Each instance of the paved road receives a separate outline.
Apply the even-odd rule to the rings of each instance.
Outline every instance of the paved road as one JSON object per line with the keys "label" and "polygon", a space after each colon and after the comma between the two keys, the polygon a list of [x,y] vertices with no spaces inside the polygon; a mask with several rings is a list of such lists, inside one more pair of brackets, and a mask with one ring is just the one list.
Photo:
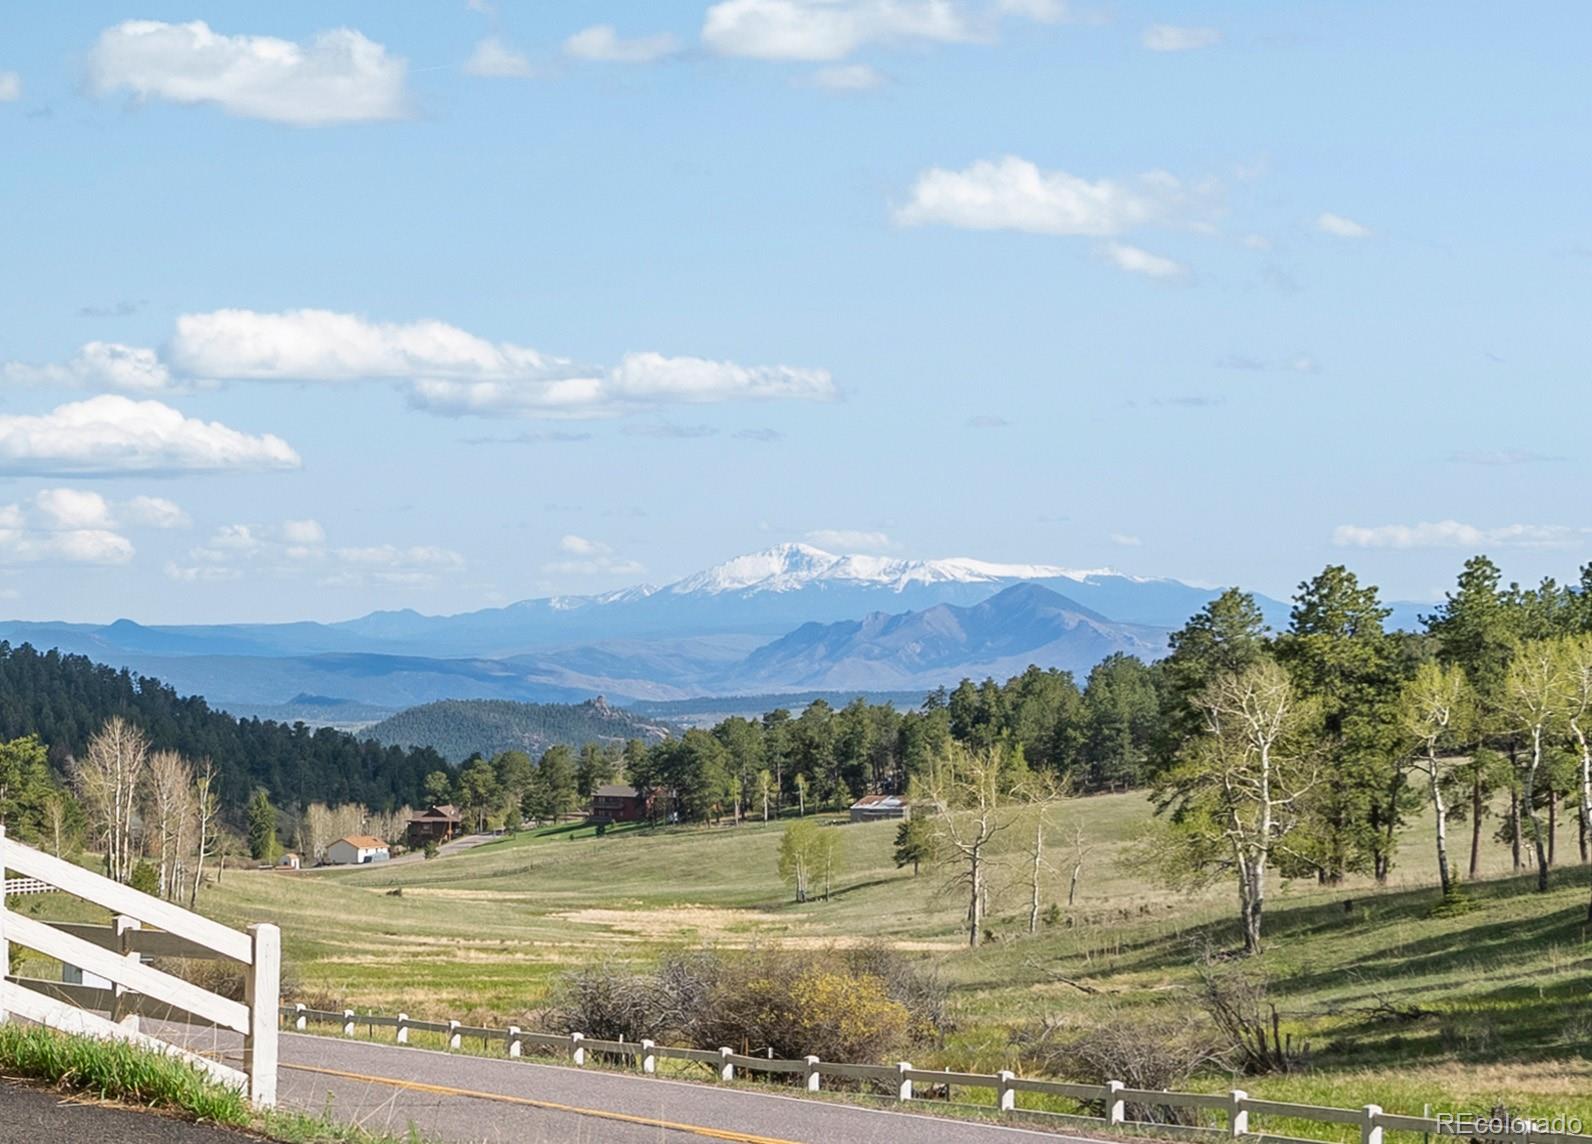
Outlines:
{"label": "paved road", "polygon": [[0,1081],[0,1144],[148,1144],[250,1144],[258,1138],[229,1130],[194,1124],[144,1112],[109,1107],[8,1081]]}
{"label": "paved road", "polygon": [[[335,1038],[283,1033],[279,1094],[282,1103],[402,1136],[411,1125],[430,1138],[461,1144],[565,1144],[684,1144],[705,1138],[757,1144],[1053,1144],[1065,1138],[1049,1133],[945,1119],[763,1092],[545,1064],[478,1057]],[[232,1056],[231,1046],[193,1046]]]}

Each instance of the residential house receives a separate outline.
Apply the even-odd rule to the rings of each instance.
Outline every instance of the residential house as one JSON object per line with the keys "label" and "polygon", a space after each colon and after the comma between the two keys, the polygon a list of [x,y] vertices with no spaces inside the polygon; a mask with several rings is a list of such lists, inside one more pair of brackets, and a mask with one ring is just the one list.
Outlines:
{"label": "residential house", "polygon": [[850,806],[850,819],[854,822],[873,821],[885,819],[901,819],[909,817],[910,808],[908,801],[904,796],[896,794],[871,794],[863,796]]}
{"label": "residential house", "polygon": [[422,849],[428,842],[444,843],[463,833],[462,815],[458,808],[450,804],[431,805],[409,820],[406,831],[406,842],[411,849]]}
{"label": "residential house", "polygon": [[607,784],[593,790],[589,821],[604,823],[638,821],[651,816],[654,804],[651,793],[644,795],[633,786],[622,784]]}
{"label": "residential house", "polygon": [[353,865],[387,861],[390,856],[388,844],[371,836],[350,835],[339,839],[326,848],[325,857],[326,863],[336,865]]}

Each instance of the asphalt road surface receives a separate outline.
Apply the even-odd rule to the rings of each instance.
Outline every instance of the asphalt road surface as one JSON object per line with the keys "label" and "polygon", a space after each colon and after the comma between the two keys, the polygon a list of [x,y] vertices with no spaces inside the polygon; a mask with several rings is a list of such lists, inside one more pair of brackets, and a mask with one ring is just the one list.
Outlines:
{"label": "asphalt road surface", "polygon": [[[683,1144],[704,1139],[762,1144],[1049,1144],[1068,1138],[1045,1132],[975,1123],[752,1090],[516,1060],[485,1058],[336,1038],[284,1033],[281,1040],[280,1103],[402,1137],[412,1127],[428,1138],[458,1144]],[[232,1045],[192,1043],[191,1047],[226,1057],[236,1056]],[[175,1039],[168,1025],[159,1034]]]}
{"label": "asphalt road surface", "polygon": [[185,1144],[250,1144],[258,1138],[232,1131],[194,1124],[145,1112],[111,1107],[0,1079],[0,1144]]}

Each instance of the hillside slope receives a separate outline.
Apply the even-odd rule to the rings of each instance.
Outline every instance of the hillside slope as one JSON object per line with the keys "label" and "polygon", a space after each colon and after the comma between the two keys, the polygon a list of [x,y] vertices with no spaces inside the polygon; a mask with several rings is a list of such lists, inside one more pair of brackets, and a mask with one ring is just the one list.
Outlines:
{"label": "hillside slope", "polygon": [[557,744],[577,747],[590,742],[611,743],[637,739],[652,743],[668,736],[670,727],[611,706],[600,697],[578,704],[542,704],[492,700],[444,700],[406,709],[366,729],[361,736],[393,747],[430,747],[453,762],[461,762],[474,753],[489,757],[507,749],[520,749],[534,756]]}

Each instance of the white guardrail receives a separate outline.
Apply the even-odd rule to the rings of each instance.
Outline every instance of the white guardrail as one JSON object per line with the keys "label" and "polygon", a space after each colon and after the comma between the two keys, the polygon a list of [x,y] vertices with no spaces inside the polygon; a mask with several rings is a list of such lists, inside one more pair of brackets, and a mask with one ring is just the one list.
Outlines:
{"label": "white guardrail", "polygon": [[[9,968],[10,944],[23,946],[110,982],[109,987],[7,976],[0,983],[0,1021],[17,1018],[69,1032],[129,1042],[190,1061],[219,1082],[243,1092],[259,1107],[275,1104],[280,993],[280,934],[277,926],[262,923],[242,932],[7,838],[0,825],[0,876],[8,893],[64,892],[109,910],[114,917],[109,925],[44,921],[6,909],[0,893],[0,968]],[[141,1017],[230,1030],[244,1036],[241,1071],[151,1035],[140,1028]],[[244,1001],[227,998],[143,963],[145,956],[232,960],[246,966]]]}
{"label": "white guardrail", "polygon": [[[1592,1144],[1592,1136],[1546,1129],[1536,1124],[1487,1124],[1471,1131],[1452,1120],[1387,1113],[1375,1104],[1346,1109],[1255,1099],[1240,1089],[1224,1093],[1190,1093],[1132,1088],[1118,1081],[1094,1085],[1021,1077],[1010,1071],[985,1074],[914,1068],[909,1062],[877,1065],[821,1061],[817,1056],[780,1060],[734,1053],[731,1048],[705,1049],[659,1045],[650,1040],[614,1041],[591,1038],[579,1033],[559,1034],[414,1019],[405,1014],[390,1015],[313,1009],[296,1003],[280,1007],[282,1015],[297,1031],[306,1031],[310,1022],[338,1024],[344,1037],[356,1037],[358,1028],[393,1028],[395,1044],[408,1045],[411,1031],[444,1034],[449,1050],[459,1050],[465,1037],[504,1045],[509,1058],[521,1058],[526,1047],[565,1056],[576,1066],[585,1066],[592,1054],[624,1059],[651,1076],[662,1059],[704,1064],[723,1082],[757,1074],[798,1076],[807,1092],[821,1092],[821,1077],[876,1083],[899,1102],[912,1101],[922,1085],[948,1094],[953,1087],[992,1090],[994,1107],[1002,1112],[1054,1115],[1017,1106],[1018,1093],[1048,1095],[1102,1107],[1105,1116],[1065,1116],[1071,1120],[1205,1138],[1283,1141],[1300,1139],[1269,1134],[1253,1126],[1252,1118],[1292,1119],[1358,1128],[1362,1144],[1383,1144],[1385,1131],[1393,1131],[1524,1144]],[[1136,1107],[1214,1112],[1226,1121],[1221,1128],[1129,1120],[1128,1113]]]}

